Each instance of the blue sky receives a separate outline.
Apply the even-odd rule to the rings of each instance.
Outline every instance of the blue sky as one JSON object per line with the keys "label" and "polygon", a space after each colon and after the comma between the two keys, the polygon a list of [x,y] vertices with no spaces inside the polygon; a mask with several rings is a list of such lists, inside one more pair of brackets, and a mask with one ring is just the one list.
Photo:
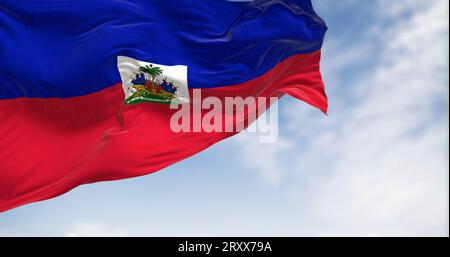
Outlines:
{"label": "blue sky", "polygon": [[328,24],[329,29],[323,51],[322,71],[330,101],[330,112],[328,117],[299,101],[286,97],[280,101],[279,140],[273,144],[258,144],[257,135],[246,133],[224,141],[197,155],[154,174],[126,180],[85,185],[57,198],[25,206],[0,214],[0,235],[21,236],[87,236],[94,235],[117,236],[370,236],[448,236],[448,2],[439,0],[402,0],[396,1],[322,0],[314,2],[316,10]]}

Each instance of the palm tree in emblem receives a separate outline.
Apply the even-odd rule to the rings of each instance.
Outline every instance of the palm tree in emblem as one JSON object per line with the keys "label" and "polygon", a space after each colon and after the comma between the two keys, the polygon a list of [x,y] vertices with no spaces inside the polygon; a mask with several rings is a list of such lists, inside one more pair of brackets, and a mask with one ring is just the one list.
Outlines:
{"label": "palm tree in emblem", "polygon": [[150,76],[150,83],[152,87],[153,90],[155,85],[155,80],[157,76],[161,75],[163,72],[163,70],[159,67],[153,67],[153,65],[144,65],[146,66],[141,66],[139,69],[139,71],[147,74]]}

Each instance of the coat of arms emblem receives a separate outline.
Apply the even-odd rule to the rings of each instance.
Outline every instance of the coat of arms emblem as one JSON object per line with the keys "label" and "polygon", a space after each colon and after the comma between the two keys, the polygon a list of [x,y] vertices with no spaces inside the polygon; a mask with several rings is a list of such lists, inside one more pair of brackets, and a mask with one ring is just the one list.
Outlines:
{"label": "coat of arms emblem", "polygon": [[189,103],[189,96],[187,84],[187,66],[179,65],[169,66],[140,61],[129,57],[119,56],[118,59],[118,68],[122,80],[122,84],[125,96],[125,104],[133,104],[145,102],[166,103],[166,104],[175,103]]}

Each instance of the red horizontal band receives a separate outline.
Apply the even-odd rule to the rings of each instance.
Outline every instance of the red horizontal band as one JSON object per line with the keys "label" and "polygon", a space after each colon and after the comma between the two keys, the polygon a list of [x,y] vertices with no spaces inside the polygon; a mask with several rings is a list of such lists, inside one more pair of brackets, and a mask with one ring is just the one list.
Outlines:
{"label": "red horizontal band", "polygon": [[[0,101],[0,212],[25,204],[54,197],[83,184],[99,181],[122,179],[146,174],[157,171],[174,163],[188,157],[233,134],[224,132],[188,132],[174,133],[170,128],[169,120],[176,110],[170,110],[167,104],[147,103],[125,105],[123,91],[120,84],[99,92],[79,97],[60,99],[53,98],[47,99],[23,98]],[[264,97],[281,96],[284,92],[327,112],[327,101],[319,69],[320,51],[310,54],[296,55],[284,61],[262,76],[251,81],[238,85],[202,90],[202,97],[215,96],[221,98],[228,96],[259,96]],[[203,115],[209,111],[201,111]]]}

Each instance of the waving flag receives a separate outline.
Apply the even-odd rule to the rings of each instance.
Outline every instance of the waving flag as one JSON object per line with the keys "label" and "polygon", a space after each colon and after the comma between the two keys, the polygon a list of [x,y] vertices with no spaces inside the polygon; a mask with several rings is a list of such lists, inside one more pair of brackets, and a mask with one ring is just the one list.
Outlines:
{"label": "waving flag", "polygon": [[[258,0],[249,2],[217,0],[125,0],[121,1],[101,0],[86,1],[72,0],[0,0],[0,212],[24,204],[54,197],[82,184],[100,181],[121,179],[151,173],[192,155],[238,132],[174,132],[169,125],[171,117],[177,110],[169,108],[169,104],[192,105],[197,99],[192,90],[202,89],[200,97],[213,96],[222,99],[227,96],[280,97],[285,93],[304,101],[326,112],[327,101],[319,70],[320,52],[326,28],[325,22],[314,13],[310,0]],[[234,115],[249,115],[245,112]]]}

